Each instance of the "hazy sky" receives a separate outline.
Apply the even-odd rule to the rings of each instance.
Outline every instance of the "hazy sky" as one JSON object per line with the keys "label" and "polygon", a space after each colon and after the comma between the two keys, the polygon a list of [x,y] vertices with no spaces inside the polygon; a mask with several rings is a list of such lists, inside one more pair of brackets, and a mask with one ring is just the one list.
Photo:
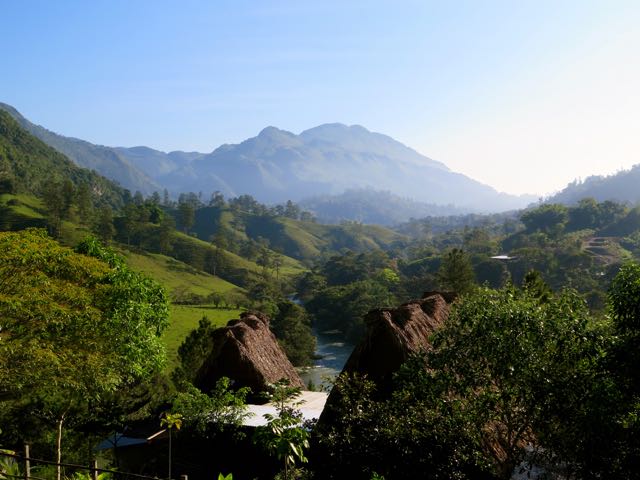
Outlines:
{"label": "hazy sky", "polygon": [[611,173],[640,162],[640,1],[439,1],[263,1],[23,0],[0,0],[0,100],[13,105],[31,120],[56,132],[107,145],[145,145],[160,149],[210,151],[221,144],[242,141],[270,124],[296,133],[322,123],[337,122],[360,125],[391,136],[458,171],[507,192],[545,194],[560,189],[576,177]]}

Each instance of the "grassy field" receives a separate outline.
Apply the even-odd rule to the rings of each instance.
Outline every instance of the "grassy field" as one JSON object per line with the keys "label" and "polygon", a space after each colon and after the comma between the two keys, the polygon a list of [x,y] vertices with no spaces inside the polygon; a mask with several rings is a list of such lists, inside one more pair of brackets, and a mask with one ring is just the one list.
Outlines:
{"label": "grassy field", "polygon": [[216,308],[206,305],[197,306],[179,305],[172,305],[170,308],[170,324],[164,334],[163,339],[167,352],[168,361],[167,366],[167,371],[172,371],[177,364],[177,352],[178,348],[190,332],[197,327],[201,317],[206,316],[215,326],[224,326],[229,320],[238,318],[242,310]]}
{"label": "grassy field", "polygon": [[[200,295],[207,295],[213,292],[225,293],[238,287],[220,278],[195,269],[184,263],[162,255],[125,250],[121,248],[118,252],[126,258],[126,262],[133,270],[144,273],[164,286],[169,294],[177,288]],[[216,308],[212,305],[170,305],[169,326],[163,336],[163,341],[167,350],[167,372],[172,371],[177,364],[177,350],[188,334],[197,327],[201,318],[206,315],[216,326],[223,326],[231,319],[237,318],[242,310]]]}
{"label": "grassy field", "polygon": [[169,294],[174,290],[178,288],[200,295],[207,295],[213,292],[224,293],[236,288],[235,285],[220,278],[198,270],[184,263],[163,255],[122,250],[120,253],[124,255],[127,263],[133,270],[141,272],[156,280],[164,286]]}

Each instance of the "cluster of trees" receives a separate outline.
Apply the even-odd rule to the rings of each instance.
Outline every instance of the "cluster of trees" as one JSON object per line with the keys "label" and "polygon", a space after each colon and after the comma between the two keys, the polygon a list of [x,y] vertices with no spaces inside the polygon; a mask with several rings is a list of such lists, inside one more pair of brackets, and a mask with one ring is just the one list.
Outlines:
{"label": "cluster of trees", "polygon": [[518,468],[525,472],[533,467],[564,478],[638,478],[637,462],[640,458],[640,443],[638,415],[640,380],[637,369],[640,328],[640,266],[633,264],[623,267],[611,286],[609,298],[610,318],[592,318],[584,300],[572,290],[552,295],[533,280],[520,290],[511,286],[500,290],[482,288],[464,298],[432,340],[433,350],[414,357],[396,374],[393,391],[379,391],[377,386],[365,378],[343,377],[338,380],[330,420],[319,425],[316,434],[315,464],[322,478],[370,478],[374,472],[390,478],[483,478],[510,478]]}
{"label": "cluster of trees", "polygon": [[[640,254],[640,209],[609,201],[600,202],[587,198],[570,207],[557,204],[543,204],[516,215],[457,217],[448,222],[454,228],[435,231],[430,228],[429,219],[425,223],[413,222],[406,227],[414,230],[420,226],[410,246],[394,253],[399,257],[398,265],[402,278],[407,276],[407,293],[417,294],[420,286],[443,286],[441,267],[443,252],[462,250],[471,264],[476,283],[498,289],[510,282],[521,284],[529,271],[537,269],[555,291],[569,285],[586,295],[591,309],[603,309],[606,302],[606,289],[622,262]],[[499,261],[490,257],[506,253],[512,260]],[[471,224],[457,223],[456,219],[470,220]]]}
{"label": "cluster of trees", "polygon": [[[197,194],[193,192],[179,194],[177,203],[171,200],[167,191],[165,190],[161,204],[168,209],[177,210],[181,228],[187,234],[193,226],[196,211],[208,207],[219,209],[227,208],[235,213],[243,212],[249,214],[260,216],[283,217],[304,221],[314,222],[315,218],[310,212],[306,211],[290,200],[283,204],[268,206],[257,201],[253,196],[246,194],[226,200],[223,194],[218,191],[212,193],[208,202],[203,201],[203,192]],[[160,196],[156,191],[151,197],[160,204]]]}
{"label": "cluster of trees", "polygon": [[351,252],[331,257],[322,265],[305,274],[298,280],[297,289],[299,298],[304,301],[305,308],[312,314],[316,328],[320,330],[330,330],[337,329],[343,331],[348,339],[355,341],[362,335],[364,328],[362,317],[370,310],[374,308],[393,305],[396,300],[394,290],[398,282],[398,277],[390,258],[383,251],[374,251],[370,253],[355,254]]}
{"label": "cluster of trees", "polygon": [[[418,268],[409,268],[381,250],[358,254],[349,251],[341,255],[332,256],[322,264],[299,277],[296,287],[298,296],[313,318],[315,327],[321,330],[341,330],[351,342],[356,342],[364,332],[363,316],[373,308],[390,307],[407,300],[421,297],[424,292],[437,289],[465,294],[474,290],[478,285],[470,256],[463,250],[455,248],[433,256],[428,263],[423,264]],[[496,263],[501,269],[503,265]]]}

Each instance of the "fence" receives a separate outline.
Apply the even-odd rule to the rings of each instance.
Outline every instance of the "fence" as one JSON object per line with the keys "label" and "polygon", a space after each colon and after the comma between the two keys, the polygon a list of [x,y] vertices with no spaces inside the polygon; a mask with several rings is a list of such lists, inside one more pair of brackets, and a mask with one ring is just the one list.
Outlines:
{"label": "fence", "polygon": [[[98,468],[97,460],[93,460],[90,466],[57,462],[40,459],[32,458],[29,451],[29,445],[25,445],[23,455],[5,450],[0,450],[0,457],[13,459],[15,465],[21,467],[19,472],[15,469],[3,468],[0,464],[0,479],[15,480],[51,480],[51,479],[32,474],[32,467],[36,465],[54,466],[61,469],[70,470],[74,472],[87,472],[86,476],[87,480],[98,480],[99,475],[105,473],[110,475],[115,480],[159,480],[158,477],[154,477],[138,474],[106,469]],[[187,475],[181,475],[180,480],[188,480]]]}

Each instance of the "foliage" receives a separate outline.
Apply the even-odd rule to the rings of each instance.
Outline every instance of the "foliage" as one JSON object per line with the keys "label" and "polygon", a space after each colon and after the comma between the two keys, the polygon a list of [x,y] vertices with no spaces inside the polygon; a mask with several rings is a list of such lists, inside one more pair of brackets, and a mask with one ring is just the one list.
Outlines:
{"label": "foliage", "polygon": [[[614,330],[616,334],[615,341],[611,346],[607,365],[607,369],[615,385],[615,402],[607,402],[608,409],[600,409],[595,412],[600,413],[599,418],[613,418],[615,427],[613,431],[613,440],[600,450],[599,467],[609,475],[628,478],[638,478],[640,474],[636,468],[640,459],[640,374],[637,369],[640,357],[640,264],[632,263],[623,266],[613,281],[609,292],[610,306]],[[598,429],[595,434],[600,433],[602,429]]]}
{"label": "foliage", "polygon": [[480,478],[491,476],[510,478],[515,466],[524,460],[556,466],[566,460],[574,471],[586,461],[582,455],[605,430],[592,424],[595,418],[606,418],[612,401],[602,402],[603,395],[619,398],[608,386],[608,380],[602,377],[602,364],[607,348],[607,329],[590,322],[585,302],[571,291],[553,297],[546,290],[530,287],[522,291],[511,287],[497,291],[482,287],[457,303],[449,319],[433,338],[433,352],[412,357],[394,378],[394,390],[390,397],[377,393],[374,384],[358,377],[340,377],[335,385],[329,410],[322,414],[328,418],[318,426],[316,442],[321,456],[314,460],[325,478],[341,478],[346,464],[350,478],[366,478],[374,471],[392,478],[411,478],[429,473],[429,478]]}
{"label": "foliage", "polygon": [[265,414],[264,416],[267,421],[267,426],[257,428],[253,440],[261,445],[283,462],[284,470],[284,480],[290,480],[290,470],[294,468],[297,462],[308,463],[305,450],[309,448],[309,431],[304,427],[302,413],[297,409],[302,403],[294,401],[301,393],[299,388],[291,387],[287,380],[281,380],[272,386],[271,402],[276,406],[277,415]]}
{"label": "foliage", "polygon": [[544,204],[534,209],[526,211],[521,215],[520,219],[529,232],[540,231],[555,236],[562,232],[569,218],[568,208],[563,205],[557,204]]}
{"label": "foliage", "polygon": [[372,309],[381,307],[390,306],[395,302],[395,297],[386,286],[373,280],[362,280],[345,285],[331,286],[322,290],[306,304],[306,308],[313,316],[319,327],[325,329],[338,329],[344,332],[350,340],[358,339],[364,331],[363,316]]}
{"label": "foliage", "polygon": [[19,462],[15,458],[3,455],[3,453],[14,455],[16,452],[10,450],[6,450],[0,449],[0,480],[11,480],[22,477],[22,474]]}
{"label": "foliage", "polygon": [[[62,426],[85,412],[91,402],[97,402],[106,394],[122,386],[149,376],[161,368],[164,360],[164,352],[159,338],[166,325],[167,303],[163,290],[154,282],[130,271],[118,256],[101,247],[94,239],[85,241],[78,249],[82,254],[61,246],[46,236],[43,231],[28,230],[14,233],[0,233],[0,309],[1,326],[0,363],[8,367],[0,370],[0,397],[10,401],[3,406],[20,405],[24,412],[39,410],[45,418],[57,424],[59,453]],[[16,432],[24,440],[34,432]]]}
{"label": "foliage", "polygon": [[287,356],[294,366],[304,366],[311,365],[316,346],[316,341],[311,329],[311,325],[309,316],[303,307],[289,301],[284,301],[277,304],[278,312],[271,321],[270,328],[283,348]]}
{"label": "foliage", "polygon": [[214,390],[206,394],[191,385],[185,386],[184,390],[178,393],[173,402],[173,411],[181,413],[184,419],[186,429],[200,436],[208,437],[227,428],[239,427],[248,415],[246,411],[246,398],[251,390],[245,387],[235,391],[231,389],[231,382],[228,378],[224,377],[217,381]]}
{"label": "foliage", "polygon": [[[397,392],[390,398],[381,398],[374,383],[356,374],[342,374],[337,380],[331,394],[332,399],[323,413],[323,417],[314,431],[314,440],[312,464],[321,478],[350,478],[367,480],[376,474],[391,478],[427,478],[438,479],[483,478],[483,471],[473,449],[474,430],[456,410],[456,404],[438,398],[437,390],[429,391],[429,383],[399,384]],[[410,366],[405,367],[408,378],[423,378],[424,364],[418,356]]]}
{"label": "foliage", "polygon": [[193,382],[198,371],[201,367],[204,361],[209,355],[213,346],[211,336],[216,328],[205,315],[199,322],[198,327],[190,332],[178,349],[178,356],[180,363],[173,373],[173,379],[177,386],[185,387]]}
{"label": "foliage", "polygon": [[428,366],[435,371],[433,381],[444,389],[440,396],[457,399],[462,409],[469,414],[476,431],[483,432],[482,450],[497,476],[508,478],[516,465],[523,459],[526,445],[564,436],[568,433],[565,422],[569,412],[579,408],[591,385],[602,352],[598,332],[590,330],[586,305],[576,294],[567,292],[542,304],[534,292],[509,289],[498,291],[482,289],[456,307],[445,328],[437,332],[433,342],[435,352],[428,357]]}
{"label": "foliage", "polygon": [[112,182],[90,170],[78,167],[71,160],[33,136],[25,130],[4,110],[0,108],[0,180],[4,185],[4,190],[12,190],[8,193],[28,193],[39,196],[43,194],[47,186],[54,184],[61,185],[65,180],[70,182],[73,186],[86,185],[90,186],[92,191],[100,193],[93,197],[94,204],[108,204],[114,206],[122,205],[122,190]]}
{"label": "foliage", "polygon": [[466,294],[472,291],[475,287],[475,276],[471,262],[468,256],[464,251],[455,248],[447,252],[443,259],[437,275],[441,288],[462,294]]}

